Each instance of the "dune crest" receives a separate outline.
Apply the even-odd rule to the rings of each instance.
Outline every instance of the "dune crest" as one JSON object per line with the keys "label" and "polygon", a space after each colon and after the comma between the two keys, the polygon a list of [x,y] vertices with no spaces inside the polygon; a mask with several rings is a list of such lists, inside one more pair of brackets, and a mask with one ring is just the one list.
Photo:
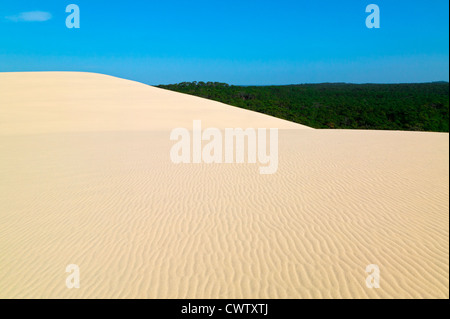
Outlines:
{"label": "dune crest", "polygon": [[192,127],[192,120],[202,115],[204,125],[218,128],[233,127],[276,127],[282,129],[312,129],[305,126],[259,113],[242,109],[217,102],[185,94],[177,93],[136,82],[100,74],[75,72],[25,72],[21,73],[0,73],[0,104],[14,110],[14,112],[7,111],[2,108],[0,134],[14,134],[65,132],[76,132],[87,131],[91,132],[108,131],[170,130],[176,127]]}

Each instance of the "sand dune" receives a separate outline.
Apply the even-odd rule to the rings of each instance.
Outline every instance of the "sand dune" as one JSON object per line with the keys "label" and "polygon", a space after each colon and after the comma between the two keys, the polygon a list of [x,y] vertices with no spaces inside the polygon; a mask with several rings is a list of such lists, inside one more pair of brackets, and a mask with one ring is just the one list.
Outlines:
{"label": "sand dune", "polygon": [[[41,72],[37,73],[0,73],[0,298],[449,298],[449,135],[438,133],[371,131],[317,130],[271,117],[203,99],[159,89],[138,83],[98,74]],[[170,160],[170,131],[177,127],[191,128],[194,119],[200,119],[205,127],[279,127],[279,169],[274,175],[260,175],[255,164],[173,164]],[[65,284],[67,264],[79,264],[81,278],[80,289],[68,289]],[[371,263],[380,267],[380,288],[367,289],[365,268]]]}
{"label": "sand dune", "polygon": [[287,129],[310,128],[262,114],[237,108],[221,103],[183,94],[178,94],[136,82],[99,74],[83,73],[49,72],[25,73],[0,73],[0,105],[8,105],[7,109],[2,108],[0,133],[5,135],[18,134],[68,132],[82,132],[164,130],[180,127],[192,127],[192,120],[201,118],[205,126],[218,128],[233,127],[267,127],[274,126]]}

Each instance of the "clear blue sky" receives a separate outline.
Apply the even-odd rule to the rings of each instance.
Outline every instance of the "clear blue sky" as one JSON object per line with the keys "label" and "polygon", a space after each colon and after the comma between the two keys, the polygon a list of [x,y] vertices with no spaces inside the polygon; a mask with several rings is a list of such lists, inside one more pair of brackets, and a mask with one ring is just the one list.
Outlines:
{"label": "clear blue sky", "polygon": [[[229,0],[153,1],[53,0],[2,1],[0,8],[0,71],[85,71],[103,73],[151,84],[174,83],[184,81],[217,81],[235,84],[282,84],[328,82],[379,83],[449,81],[449,5],[447,0],[343,0],[339,1],[307,0]],[[365,24],[367,4],[376,3],[381,10],[381,29],[368,29]],[[81,10],[81,29],[66,29],[66,5],[76,3]],[[43,17],[20,14],[35,11],[47,12]],[[23,21],[33,19],[46,21]]]}

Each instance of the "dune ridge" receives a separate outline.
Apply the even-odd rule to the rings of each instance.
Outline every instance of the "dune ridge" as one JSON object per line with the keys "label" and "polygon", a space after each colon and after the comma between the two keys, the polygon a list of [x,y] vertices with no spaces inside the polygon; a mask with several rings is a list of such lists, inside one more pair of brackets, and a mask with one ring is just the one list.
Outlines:
{"label": "dune ridge", "polygon": [[[449,298],[449,135],[442,133],[327,130],[315,130],[293,123],[215,102],[159,89],[135,82],[97,74],[65,72],[0,73],[0,252],[0,298]],[[275,175],[260,175],[256,164],[173,164],[170,160],[170,130],[177,127],[191,128],[193,119],[200,119],[205,127],[279,127],[279,168]],[[72,263],[80,266],[81,284],[79,289],[67,289],[65,267]],[[376,263],[380,268],[380,289],[367,289],[365,267]]]}
{"label": "dune ridge", "polygon": [[269,127],[273,125],[281,129],[312,129],[305,126],[259,113],[238,108],[217,102],[184,94],[174,94],[170,91],[150,86],[137,82],[100,74],[75,72],[24,72],[22,73],[0,73],[0,105],[8,106],[8,109],[2,108],[2,123],[0,134],[25,134],[36,133],[116,131],[165,130],[180,127],[192,128],[192,120],[201,117],[205,126],[224,128],[228,125],[232,127]]}

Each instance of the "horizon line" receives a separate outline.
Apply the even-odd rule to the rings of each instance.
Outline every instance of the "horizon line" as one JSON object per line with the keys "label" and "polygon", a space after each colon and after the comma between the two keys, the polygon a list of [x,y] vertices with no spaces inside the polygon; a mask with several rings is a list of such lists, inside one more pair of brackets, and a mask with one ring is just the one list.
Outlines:
{"label": "horizon line", "polygon": [[440,80],[417,82],[344,82],[303,82],[284,84],[233,84],[225,82],[215,81],[188,81],[174,82],[166,84],[158,83],[160,84],[153,84],[132,78],[109,74],[110,73],[104,73],[91,71],[57,70],[45,71],[41,70],[37,71],[1,71],[0,69],[0,73],[24,73],[57,72],[89,73],[105,75],[133,81],[141,83],[152,86],[171,85],[179,84],[184,82],[187,83],[200,82],[209,83],[207,82],[227,84],[231,86],[247,87],[258,86],[256,87],[277,86],[283,86],[306,85],[335,84],[360,85],[387,85],[410,84],[420,84],[443,83],[450,83],[449,80]]}

